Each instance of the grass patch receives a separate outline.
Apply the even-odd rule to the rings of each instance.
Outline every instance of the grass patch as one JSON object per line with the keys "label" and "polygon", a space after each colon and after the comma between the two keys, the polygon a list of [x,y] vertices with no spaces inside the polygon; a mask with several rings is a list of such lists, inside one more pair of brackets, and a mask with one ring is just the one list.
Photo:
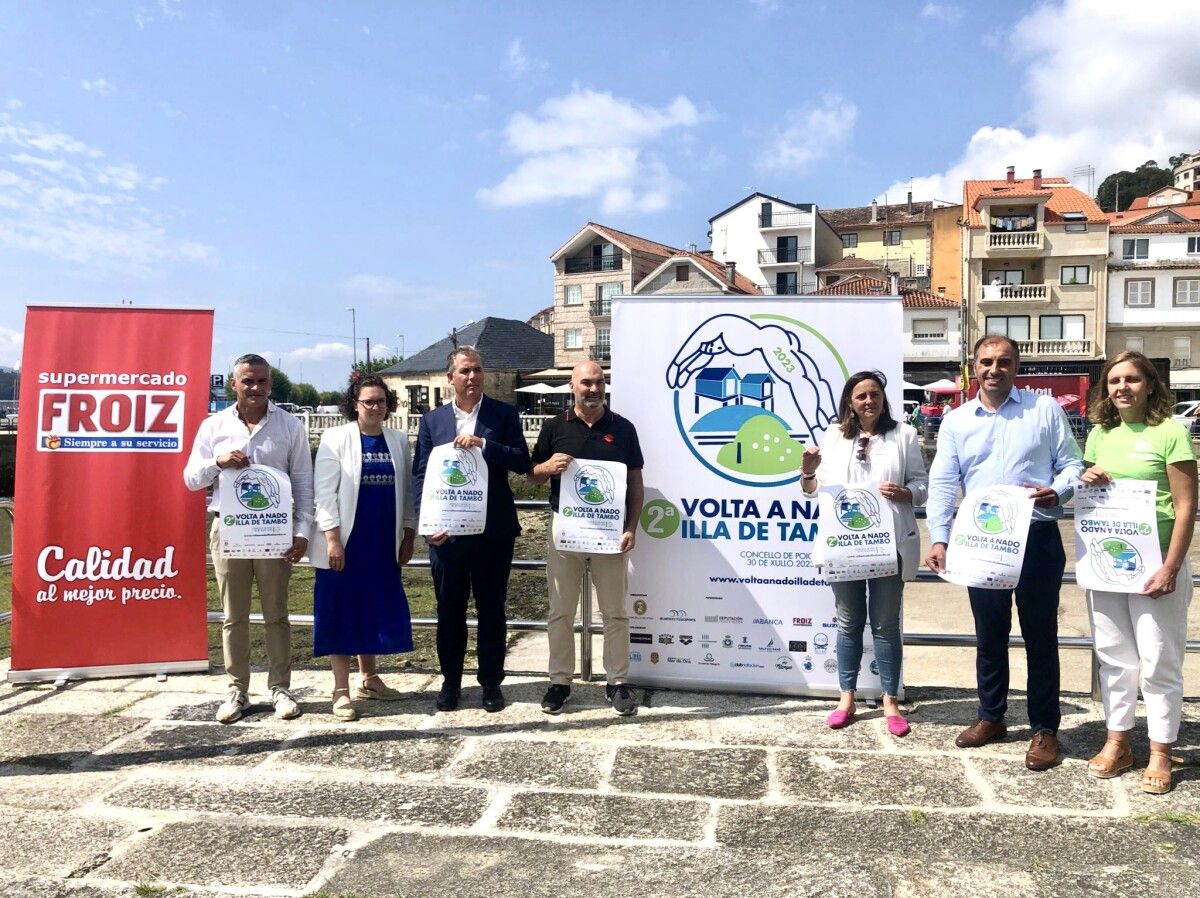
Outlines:
{"label": "grass patch", "polygon": [[1200,813],[1194,812],[1177,812],[1169,811],[1149,814],[1140,814],[1134,815],[1134,820],[1139,823],[1146,824],[1157,822],[1161,822],[1189,826],[1200,826]]}
{"label": "grass patch", "polygon": [[911,822],[917,825],[924,824],[928,818],[924,811],[917,809],[908,811],[908,816]]}

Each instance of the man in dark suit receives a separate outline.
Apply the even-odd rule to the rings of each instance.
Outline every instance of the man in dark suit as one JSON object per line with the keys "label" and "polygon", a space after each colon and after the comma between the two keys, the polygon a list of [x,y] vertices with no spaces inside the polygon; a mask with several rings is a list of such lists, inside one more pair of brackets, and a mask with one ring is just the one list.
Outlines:
{"label": "man in dark suit", "polygon": [[480,447],[488,468],[487,518],[483,534],[453,537],[444,532],[427,537],[437,604],[437,647],[443,682],[436,703],[439,711],[451,711],[458,707],[468,634],[466,623],[468,596],[474,591],[478,627],[477,636],[478,678],[483,690],[483,707],[490,712],[500,712],[506,704],[500,685],[505,675],[507,585],[516,537],[520,531],[514,500],[508,481],[508,472],[528,473],[531,459],[517,412],[511,405],[483,395],[484,371],[482,356],[471,346],[459,346],[449,355],[447,376],[456,396],[453,402],[422,415],[413,467],[413,493],[419,507],[429,455],[434,447],[452,442],[460,448]]}

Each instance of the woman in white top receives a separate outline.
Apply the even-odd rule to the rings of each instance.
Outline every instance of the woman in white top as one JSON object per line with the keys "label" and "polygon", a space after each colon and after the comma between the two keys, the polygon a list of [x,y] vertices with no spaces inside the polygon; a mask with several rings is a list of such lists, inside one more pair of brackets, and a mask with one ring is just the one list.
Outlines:
{"label": "woman in white top", "polygon": [[806,495],[814,495],[820,485],[874,484],[891,506],[897,535],[900,573],[886,577],[832,583],[838,616],[837,660],[841,695],[837,709],[828,716],[827,723],[832,729],[847,726],[854,717],[857,680],[863,652],[863,629],[869,615],[882,689],[887,728],[896,737],[910,732],[896,700],[900,682],[902,654],[902,636],[899,622],[904,581],[915,579],[920,555],[920,539],[912,506],[925,502],[928,480],[915,429],[893,419],[885,392],[887,378],[878,371],[863,371],[849,377],[840,397],[837,424],[826,431],[819,447],[808,447],[803,460],[801,484]]}

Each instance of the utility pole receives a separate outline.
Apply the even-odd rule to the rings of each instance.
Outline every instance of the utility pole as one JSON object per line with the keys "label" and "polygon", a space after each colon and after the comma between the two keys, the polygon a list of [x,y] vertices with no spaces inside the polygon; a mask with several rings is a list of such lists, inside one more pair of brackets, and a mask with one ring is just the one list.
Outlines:
{"label": "utility pole", "polygon": [[366,365],[369,371],[371,364],[370,337],[368,336],[364,338],[366,342],[365,344],[366,354]]}

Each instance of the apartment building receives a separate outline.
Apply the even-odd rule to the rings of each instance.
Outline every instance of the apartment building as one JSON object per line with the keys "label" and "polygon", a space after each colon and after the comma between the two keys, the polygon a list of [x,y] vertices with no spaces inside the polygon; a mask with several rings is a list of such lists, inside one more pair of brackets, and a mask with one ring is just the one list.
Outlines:
{"label": "apartment building", "polygon": [[1110,258],[1108,269],[1108,349],[1111,354],[1127,349],[1139,351],[1153,358],[1171,359],[1171,387],[1184,399],[1200,394],[1200,222],[1183,223],[1140,223],[1110,227]]}
{"label": "apartment building", "polygon": [[963,191],[963,285],[968,304],[967,343],[986,333],[1003,333],[1018,343],[1023,358],[1033,361],[1060,361],[1104,358],[1105,354],[1109,221],[1092,198],[1062,178],[1043,178],[1039,168],[1030,179],[1018,179],[1012,166],[1003,180],[965,180]]}
{"label": "apartment building", "polygon": [[768,195],[755,192],[709,219],[709,235],[712,258],[723,265],[730,262],[765,294],[793,295],[809,292],[817,288],[815,269],[842,257],[840,239],[815,204],[790,202]]}
{"label": "apartment building", "polygon": [[747,276],[737,271],[735,262],[719,263],[708,253],[689,251],[681,251],[666,260],[638,284],[633,291],[635,295],[667,295],[671,294],[692,295],[702,294],[749,295],[758,295],[762,292]]}
{"label": "apartment building", "polygon": [[874,200],[869,206],[823,209],[821,213],[840,238],[843,258],[851,256],[876,263],[890,274],[898,274],[903,285],[929,290],[932,265],[932,230],[934,203],[930,201],[913,202],[910,193],[905,204],[881,205]]}
{"label": "apartment building", "polygon": [[611,358],[611,306],[614,295],[632,295],[635,287],[670,258],[679,254],[681,250],[592,222],[588,223],[549,257],[555,267],[552,324],[554,339],[554,368],[569,369],[581,361],[594,360],[607,369]]}
{"label": "apartment building", "polygon": [[1107,213],[1111,225],[1141,223],[1171,224],[1200,221],[1200,189],[1191,190],[1168,186],[1146,196],[1135,198],[1125,212]]}
{"label": "apartment building", "polygon": [[[960,299],[905,286],[897,285],[903,304],[904,363],[906,376],[914,372],[943,372],[957,368],[961,359],[962,345],[961,319],[962,305]],[[892,291],[889,283],[881,278],[862,275],[852,275],[816,291],[814,295],[827,296],[850,295],[887,295]]]}
{"label": "apartment building", "polygon": [[1190,191],[1200,189],[1200,151],[1189,155],[1183,159],[1173,169],[1175,187]]}

